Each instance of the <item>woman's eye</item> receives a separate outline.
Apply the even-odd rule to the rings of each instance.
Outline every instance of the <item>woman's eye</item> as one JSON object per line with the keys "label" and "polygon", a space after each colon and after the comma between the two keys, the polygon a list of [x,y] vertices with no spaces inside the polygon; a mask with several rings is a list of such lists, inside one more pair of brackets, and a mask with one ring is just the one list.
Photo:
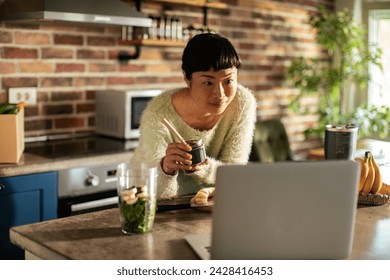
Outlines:
{"label": "woman's eye", "polygon": [[203,83],[207,86],[211,86],[214,84],[212,83],[213,82],[207,81]]}
{"label": "woman's eye", "polygon": [[227,79],[225,83],[229,85],[232,84],[233,84],[234,80],[233,79],[229,79],[228,81]]}

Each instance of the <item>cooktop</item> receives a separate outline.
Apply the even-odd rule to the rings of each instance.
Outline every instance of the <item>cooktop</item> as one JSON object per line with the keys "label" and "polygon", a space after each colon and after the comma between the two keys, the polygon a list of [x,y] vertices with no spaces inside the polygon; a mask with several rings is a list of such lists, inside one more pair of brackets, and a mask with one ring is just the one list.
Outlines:
{"label": "cooktop", "polygon": [[122,140],[96,135],[93,135],[85,137],[77,137],[58,140],[51,140],[35,142],[30,142],[26,143],[24,152],[37,155],[48,158],[58,158],[62,159],[67,158],[71,158],[87,156],[100,155],[130,151],[135,149],[138,145],[138,140]]}

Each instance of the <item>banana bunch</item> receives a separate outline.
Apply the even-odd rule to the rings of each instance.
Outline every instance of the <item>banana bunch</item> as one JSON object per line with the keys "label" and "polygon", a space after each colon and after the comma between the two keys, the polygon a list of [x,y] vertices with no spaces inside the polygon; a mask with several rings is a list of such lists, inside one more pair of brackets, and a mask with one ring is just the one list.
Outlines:
{"label": "banana bunch", "polygon": [[25,102],[21,102],[19,103],[8,103],[0,104],[0,114],[17,114],[26,104]]}
{"label": "banana bunch", "polygon": [[380,172],[379,167],[370,151],[366,151],[364,158],[355,158],[355,160],[361,164],[361,171],[359,181],[359,185],[358,192],[361,193],[384,194],[390,194],[390,186],[387,184],[382,182],[382,176]]}

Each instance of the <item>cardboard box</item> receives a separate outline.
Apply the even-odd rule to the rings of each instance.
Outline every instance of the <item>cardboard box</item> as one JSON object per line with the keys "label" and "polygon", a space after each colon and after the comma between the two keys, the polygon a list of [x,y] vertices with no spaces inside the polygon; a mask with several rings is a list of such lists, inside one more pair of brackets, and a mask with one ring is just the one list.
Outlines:
{"label": "cardboard box", "polygon": [[16,114],[0,114],[0,163],[17,163],[19,160],[23,152],[25,147],[24,140],[24,108]]}

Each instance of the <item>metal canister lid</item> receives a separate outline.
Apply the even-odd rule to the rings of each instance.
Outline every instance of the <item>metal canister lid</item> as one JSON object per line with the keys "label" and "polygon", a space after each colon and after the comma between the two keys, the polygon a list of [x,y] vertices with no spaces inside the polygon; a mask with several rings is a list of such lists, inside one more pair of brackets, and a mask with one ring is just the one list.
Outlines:
{"label": "metal canister lid", "polygon": [[326,129],[327,131],[338,132],[356,132],[358,129],[358,127],[354,125],[350,124],[346,125],[326,125]]}
{"label": "metal canister lid", "polygon": [[203,144],[203,142],[201,138],[199,139],[187,140],[187,143],[193,148],[197,148],[202,146]]}

